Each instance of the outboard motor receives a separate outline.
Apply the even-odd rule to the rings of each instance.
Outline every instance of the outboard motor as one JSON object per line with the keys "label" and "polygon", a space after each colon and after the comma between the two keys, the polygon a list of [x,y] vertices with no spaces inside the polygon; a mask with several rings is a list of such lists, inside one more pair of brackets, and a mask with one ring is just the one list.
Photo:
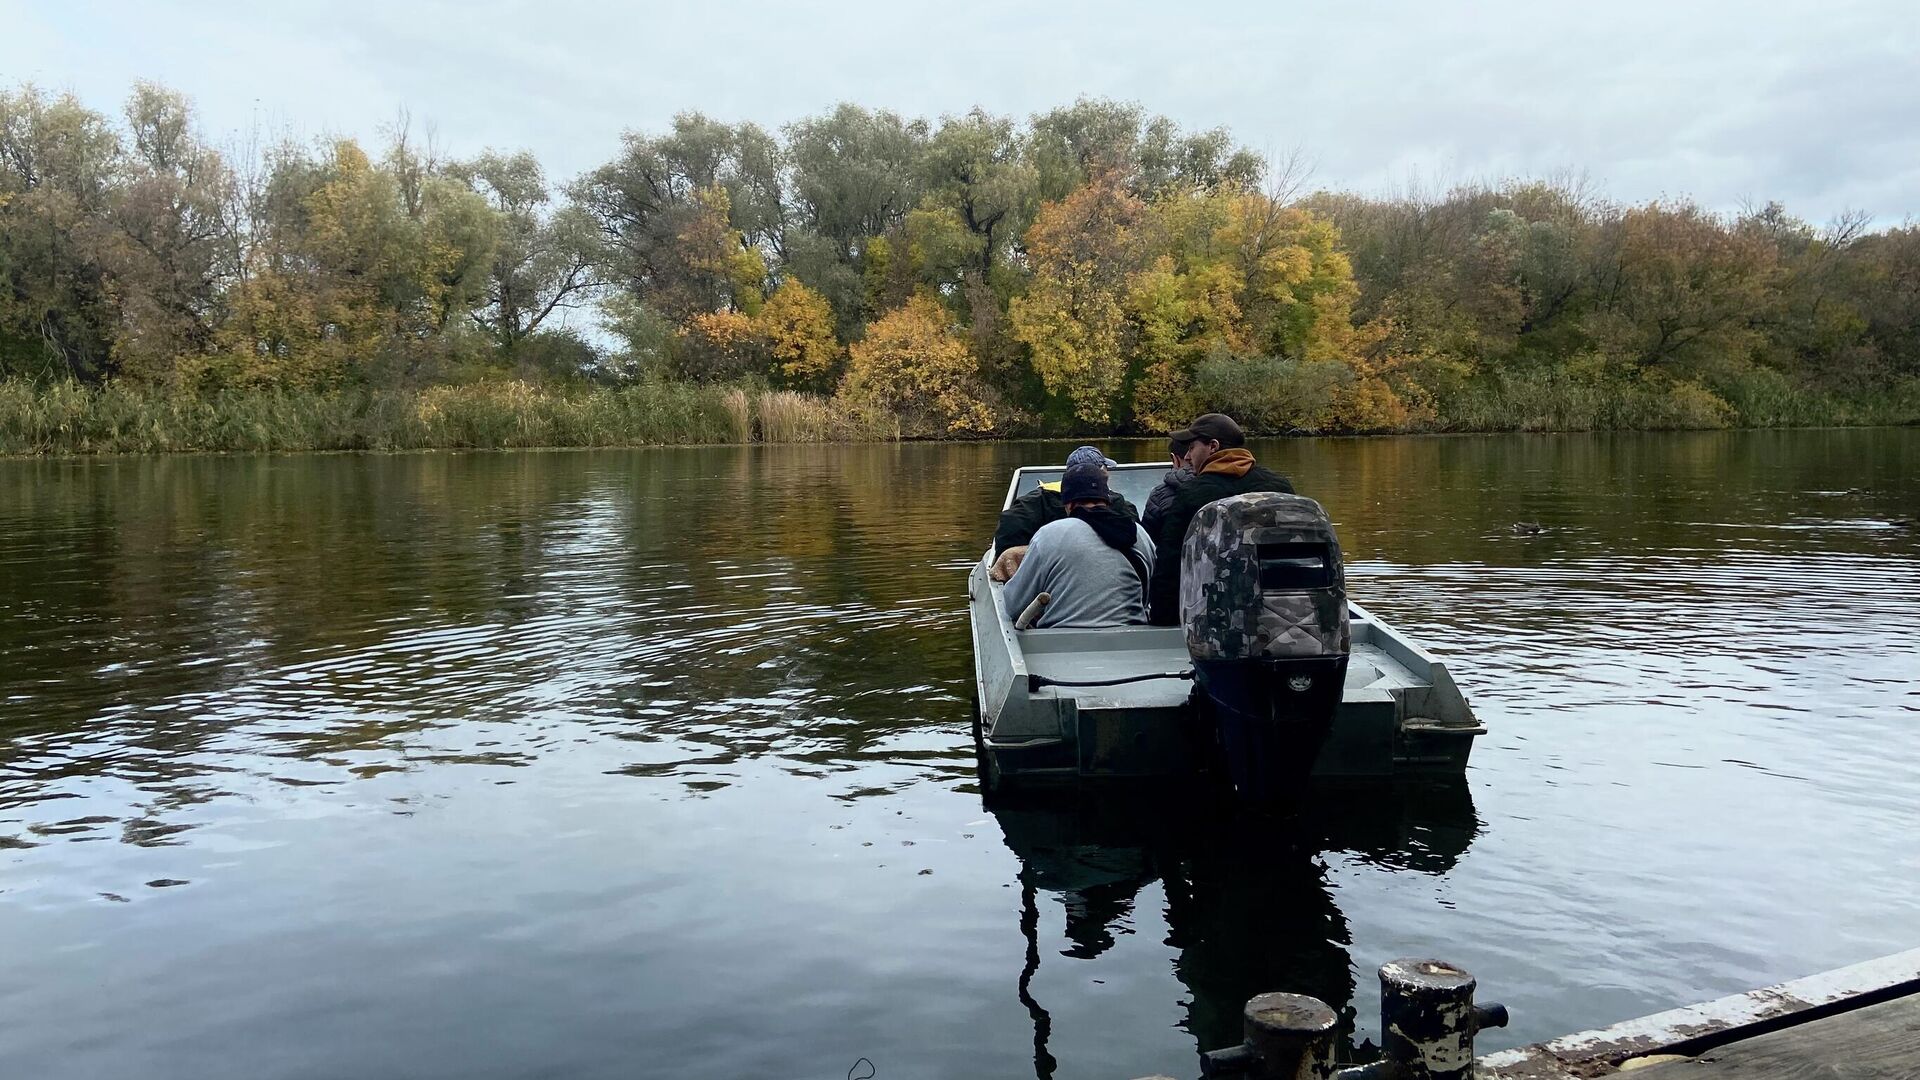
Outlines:
{"label": "outboard motor", "polygon": [[1181,554],[1180,611],[1203,713],[1211,713],[1234,788],[1244,797],[1260,802],[1291,793],[1306,779],[1329,733],[1341,699],[1351,644],[1342,558],[1333,526],[1317,501],[1295,495],[1257,491],[1217,501],[1201,508],[1187,534]]}

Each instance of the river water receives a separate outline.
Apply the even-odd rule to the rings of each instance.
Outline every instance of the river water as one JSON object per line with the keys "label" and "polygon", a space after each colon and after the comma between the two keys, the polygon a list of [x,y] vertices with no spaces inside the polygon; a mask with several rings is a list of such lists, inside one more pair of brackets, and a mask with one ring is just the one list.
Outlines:
{"label": "river water", "polygon": [[[37,1078],[636,1077],[1113,1077],[1197,1073],[1195,1051],[1237,1041],[1240,1003],[1260,990],[1310,991],[1338,1006],[1354,1039],[1376,1025],[1375,966],[1400,955],[1438,955],[1470,969],[1515,1018],[1480,1047],[1513,1045],[1898,951],[1919,941],[1920,529],[1888,523],[1920,514],[1920,429],[1598,436],[1304,440],[1255,446],[1339,523],[1353,596],[1443,657],[1487,726],[1463,786],[1332,795],[1295,821],[1268,821],[1140,795],[983,808],[968,734],[965,572],[984,547],[1011,467],[1062,457],[1066,443],[0,462],[0,1075]],[[1121,459],[1153,458],[1157,443],[1112,444]]]}

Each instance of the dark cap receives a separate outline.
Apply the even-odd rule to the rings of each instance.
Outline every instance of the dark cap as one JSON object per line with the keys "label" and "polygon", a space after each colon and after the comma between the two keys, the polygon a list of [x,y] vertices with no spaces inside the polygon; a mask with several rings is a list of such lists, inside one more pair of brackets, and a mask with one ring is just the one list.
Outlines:
{"label": "dark cap", "polygon": [[1218,413],[1209,413],[1197,417],[1185,428],[1168,433],[1170,442],[1214,441],[1225,447],[1242,447],[1245,442],[1244,432],[1230,416]]}
{"label": "dark cap", "polygon": [[1105,502],[1111,502],[1111,492],[1108,486],[1105,470],[1097,466],[1076,465],[1066,469],[1061,482],[1061,494],[1064,503],[1095,500]]}

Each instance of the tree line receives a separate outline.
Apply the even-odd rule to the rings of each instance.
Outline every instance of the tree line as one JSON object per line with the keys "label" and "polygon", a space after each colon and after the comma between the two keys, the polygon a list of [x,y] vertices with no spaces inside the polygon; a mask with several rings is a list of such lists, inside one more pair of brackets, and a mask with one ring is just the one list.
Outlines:
{"label": "tree line", "polygon": [[543,387],[683,383],[801,393],[916,435],[1157,431],[1213,408],[1267,432],[1667,426],[1911,420],[1920,417],[1920,227],[1869,228],[1860,214],[1815,227],[1772,203],[1728,216],[1682,200],[1620,205],[1573,181],[1527,181],[1388,196],[1305,190],[1296,162],[1263,160],[1220,129],[1193,132],[1131,104],[1086,99],[1021,120],[975,111],[930,122],[848,104],[773,130],[684,113],[665,132],[628,132],[612,161],[560,183],[524,151],[449,158],[399,125],[372,151],[353,139],[210,142],[182,94],[140,83],[116,118],[30,85],[0,93],[0,380],[145,388],[178,396],[271,390],[315,394],[513,382]]}

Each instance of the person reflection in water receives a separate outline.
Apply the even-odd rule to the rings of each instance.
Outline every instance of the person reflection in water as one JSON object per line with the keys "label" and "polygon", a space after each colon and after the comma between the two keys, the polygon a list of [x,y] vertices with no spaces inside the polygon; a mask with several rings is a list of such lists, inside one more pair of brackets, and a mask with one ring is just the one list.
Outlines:
{"label": "person reflection in water", "polygon": [[1003,599],[1009,613],[1016,616],[1044,592],[1051,598],[1036,624],[1041,627],[1100,628],[1147,622],[1147,585],[1153,573],[1154,551],[1151,539],[1132,517],[1113,508],[1105,469],[1091,463],[1069,466],[1060,485],[1067,516],[1042,526],[1033,536],[1027,555],[1005,588]]}

